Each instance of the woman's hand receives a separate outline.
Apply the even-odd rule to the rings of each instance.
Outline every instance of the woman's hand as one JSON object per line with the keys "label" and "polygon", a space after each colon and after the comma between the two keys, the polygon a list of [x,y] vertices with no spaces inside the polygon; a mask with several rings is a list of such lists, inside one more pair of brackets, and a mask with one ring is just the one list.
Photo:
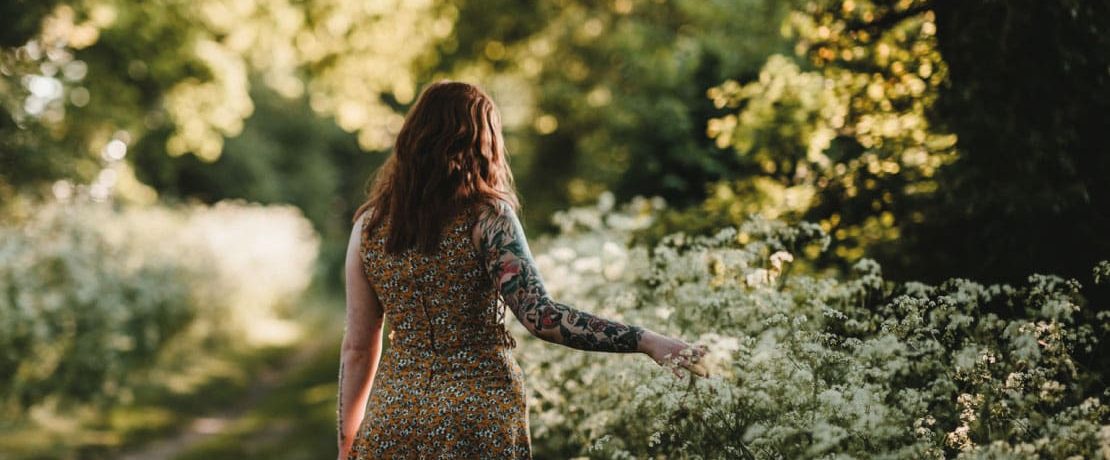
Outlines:
{"label": "woman's hand", "polygon": [[702,377],[709,377],[708,370],[699,362],[708,350],[704,345],[693,346],[681,340],[656,333],[650,330],[646,330],[640,342],[638,351],[646,354],[662,366],[670,368],[676,377],[682,377],[679,367],[686,368],[689,372]]}

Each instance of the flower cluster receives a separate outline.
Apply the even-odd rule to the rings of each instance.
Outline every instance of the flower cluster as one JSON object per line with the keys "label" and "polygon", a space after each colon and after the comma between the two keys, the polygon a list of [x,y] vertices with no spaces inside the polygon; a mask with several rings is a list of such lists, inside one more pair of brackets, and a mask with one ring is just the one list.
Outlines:
{"label": "flower cluster", "polygon": [[1085,311],[1077,282],[1036,274],[1021,286],[985,285],[958,279],[932,285],[887,282],[876,262],[863,258],[848,275],[818,271],[807,260],[829,247],[829,238],[815,225],[794,226],[755,218],[736,228],[726,228],[709,237],[674,234],[652,247],[628,246],[632,233],[649,225],[661,203],[640,199],[615,210],[608,204],[557,214],[561,234],[536,242],[538,263],[553,297],[581,309],[710,347],[704,363],[711,377],[680,380],[643,357],[580,352],[524,339],[518,352],[527,377],[536,454],[598,458],[692,457],[699,458],[997,458],[1004,457],[1091,458],[1110,452],[1110,412],[1097,384],[1099,370],[1082,365],[1095,351],[1109,315]]}

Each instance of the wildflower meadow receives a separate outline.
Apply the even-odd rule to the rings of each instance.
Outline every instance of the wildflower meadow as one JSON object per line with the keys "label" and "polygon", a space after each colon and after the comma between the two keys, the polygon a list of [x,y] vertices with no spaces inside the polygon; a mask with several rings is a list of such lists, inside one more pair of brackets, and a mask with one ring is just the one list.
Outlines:
{"label": "wildflower meadow", "polygon": [[[864,258],[842,276],[820,272],[808,262],[830,249],[830,237],[813,224],[790,225],[758,218],[704,237],[671,234],[654,246],[626,246],[633,233],[650,225],[660,203],[640,199],[618,207],[606,196],[598,205],[557,214],[562,233],[546,242],[539,262],[555,297],[564,302],[709,345],[708,378],[678,379],[644,359],[612,359],[563,350],[535,340],[525,341],[519,356],[537,356],[526,369],[532,390],[537,440],[556,457],[567,453],[565,436],[597,458],[934,458],[1098,458],[1110,454],[1107,397],[1096,366],[1110,313],[1087,304],[1078,293],[1079,283],[1056,276],[1032,274],[1021,285],[994,285],[956,278],[934,285],[885,281],[878,263]],[[1093,268],[1099,282],[1107,282],[1108,261]]]}

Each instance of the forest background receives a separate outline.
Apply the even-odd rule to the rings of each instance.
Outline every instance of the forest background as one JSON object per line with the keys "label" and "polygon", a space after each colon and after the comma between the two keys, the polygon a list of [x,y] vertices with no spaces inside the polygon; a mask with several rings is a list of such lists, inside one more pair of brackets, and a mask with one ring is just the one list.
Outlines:
{"label": "forest background", "polygon": [[[306,349],[327,355],[330,342],[307,332],[317,327],[341,331],[342,260],[353,211],[364,199],[368,176],[384,161],[406,111],[425,84],[444,78],[475,82],[489,91],[500,106],[528,233],[549,242],[575,235],[566,210],[648,206],[651,221],[613,237],[622,249],[665,247],[678,235],[709,237],[763,219],[825,235],[827,243],[789,249],[799,274],[842,281],[875,261],[886,284],[868,311],[896,297],[905,283],[960,279],[995,285],[1024,285],[1034,273],[1057,277],[1075,308],[1074,330],[1090,329],[1091,340],[1068,350],[1080,370],[1068,381],[1075,403],[1105,392],[1106,357],[1097,339],[1106,336],[1110,248],[1110,4],[1084,1],[803,0],[543,0],[539,1],[167,0],[7,0],[0,8],[0,291],[0,395],[6,415],[0,429],[0,447],[22,455],[96,457],[196,431],[217,450],[267,430],[241,423],[288,390],[309,390],[309,404],[327,407],[329,368],[312,369]],[[993,299],[976,306],[977,315],[1021,319],[1023,301]],[[541,447],[565,455],[584,455],[591,442],[564,432]],[[195,428],[222,404],[247,399],[213,430]],[[216,386],[227,392],[206,404],[196,400]],[[184,360],[200,346],[205,366]],[[266,371],[277,374],[268,385],[254,383]],[[699,335],[709,324],[674,330]],[[299,409],[273,402],[275,414]],[[318,422],[305,435],[328,432]]]}

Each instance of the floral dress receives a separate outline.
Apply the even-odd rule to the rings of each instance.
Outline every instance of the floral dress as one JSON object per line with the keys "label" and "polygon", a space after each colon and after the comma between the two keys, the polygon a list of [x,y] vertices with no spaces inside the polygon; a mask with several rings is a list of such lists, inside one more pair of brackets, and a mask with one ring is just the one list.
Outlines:
{"label": "floral dress", "polygon": [[[362,460],[392,458],[464,458],[531,459],[532,453],[523,373],[512,353],[517,344],[504,325],[505,305],[537,338],[588,351],[635,352],[643,329],[609,321],[552,301],[546,294],[516,217],[508,207],[501,213],[472,207],[459,213],[446,227],[436,254],[424,255],[410,249],[394,256],[384,251],[389,219],[374,229],[367,228],[368,217],[364,217],[361,250],[364,270],[383,307],[386,320],[391,326],[390,345],[382,357],[363,418],[347,460]],[[481,236],[480,250],[476,250],[471,232],[477,230]]]}

